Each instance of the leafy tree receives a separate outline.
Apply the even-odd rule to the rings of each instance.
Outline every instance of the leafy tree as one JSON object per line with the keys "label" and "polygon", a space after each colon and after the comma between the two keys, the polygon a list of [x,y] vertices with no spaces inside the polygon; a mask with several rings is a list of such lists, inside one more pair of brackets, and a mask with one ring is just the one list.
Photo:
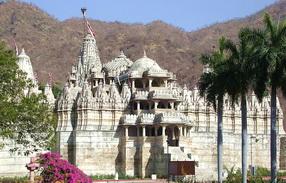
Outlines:
{"label": "leafy tree", "polygon": [[254,60],[256,60],[256,69],[254,79],[255,77],[255,86],[254,90],[260,101],[261,101],[265,92],[270,88],[271,94],[271,182],[276,183],[277,181],[277,135],[276,118],[277,104],[276,100],[277,96],[277,89],[281,89],[284,96],[286,96],[286,22],[274,22],[271,17],[267,14],[265,14],[264,19],[264,30],[253,29],[249,29],[248,32],[247,38],[258,48],[259,52]]}
{"label": "leafy tree", "polygon": [[214,108],[217,112],[218,119],[217,136],[217,146],[218,158],[217,162],[218,166],[218,182],[221,183],[222,181],[222,168],[223,162],[222,164],[223,138],[223,99],[225,94],[228,87],[229,81],[228,73],[225,72],[226,60],[226,55],[223,49],[225,45],[225,39],[221,38],[219,42],[219,50],[215,51],[210,55],[202,55],[201,60],[204,65],[210,68],[210,71],[204,72],[201,76],[199,82],[199,88],[201,96],[205,96],[207,100]]}
{"label": "leafy tree", "polygon": [[38,148],[48,147],[51,139],[54,133],[55,120],[52,112],[48,105],[44,103],[45,97],[42,95],[31,94],[27,96],[24,95],[24,89],[31,88],[32,86],[31,82],[26,79],[26,75],[18,69],[17,60],[13,52],[5,47],[4,43],[0,43],[0,136],[3,140],[2,145],[6,142],[5,139],[12,139],[16,144],[14,150],[25,150],[25,153],[29,153],[38,150]]}

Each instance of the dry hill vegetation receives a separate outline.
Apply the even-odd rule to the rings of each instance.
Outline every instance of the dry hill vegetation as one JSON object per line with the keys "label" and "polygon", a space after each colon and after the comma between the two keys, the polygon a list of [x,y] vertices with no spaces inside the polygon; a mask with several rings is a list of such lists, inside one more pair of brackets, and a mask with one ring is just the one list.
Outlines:
{"label": "dry hill vegetation", "polygon": [[[127,56],[134,61],[143,55],[143,49],[145,49],[148,56],[154,59],[163,67],[177,74],[180,83],[185,83],[191,87],[195,84],[202,70],[199,58],[201,53],[207,52],[214,48],[219,37],[223,35],[233,39],[237,39],[237,33],[241,27],[250,26],[260,26],[262,22],[262,16],[265,11],[269,12],[275,18],[284,18],[286,14],[286,0],[281,0],[259,12],[251,16],[222,23],[218,23],[196,31],[188,32],[160,21],[155,21],[145,25],[141,24],[126,24],[118,22],[106,22],[94,20],[89,20],[96,33],[97,44],[99,48],[102,62],[108,62],[119,54],[119,50],[123,49]],[[53,74],[54,80],[63,83],[71,68],[71,65],[77,62],[77,57],[83,36],[83,24],[81,19],[69,19],[64,21],[60,21],[44,12],[40,9],[33,5],[15,1],[7,1],[9,2],[0,4],[0,38],[13,47],[12,35],[15,35],[17,43],[20,48],[24,47],[31,58],[35,70],[38,74],[39,80],[43,82],[47,81],[49,72]],[[285,110],[286,108],[285,100],[281,101]]]}

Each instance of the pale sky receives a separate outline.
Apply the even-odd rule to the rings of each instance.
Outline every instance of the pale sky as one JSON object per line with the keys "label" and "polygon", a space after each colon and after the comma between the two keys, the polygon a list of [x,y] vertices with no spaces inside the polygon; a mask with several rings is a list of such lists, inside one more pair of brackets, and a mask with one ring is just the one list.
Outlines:
{"label": "pale sky", "polygon": [[32,3],[38,6],[46,12],[60,20],[64,20],[73,17],[81,17],[80,8],[85,7],[88,9],[87,15],[89,18],[104,21],[118,21],[126,23],[149,23],[155,20],[161,20],[167,23],[171,24],[189,31],[195,30],[218,22],[222,22],[230,19],[244,17],[252,14],[277,1],[275,0],[23,0],[23,1]]}

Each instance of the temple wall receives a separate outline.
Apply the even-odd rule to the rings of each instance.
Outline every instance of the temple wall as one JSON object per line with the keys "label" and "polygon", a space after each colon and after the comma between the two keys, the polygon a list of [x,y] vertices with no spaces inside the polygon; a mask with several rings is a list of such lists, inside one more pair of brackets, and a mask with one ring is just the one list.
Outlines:
{"label": "temple wall", "polygon": [[[149,177],[154,173],[161,177],[167,175],[167,167],[168,157],[167,152],[166,137],[156,136],[125,137],[124,129],[118,128],[119,120],[123,112],[113,112],[109,110],[97,111],[89,111],[83,116],[79,121],[85,127],[93,126],[96,130],[76,130],[72,132],[59,132],[59,148],[63,156],[75,164],[87,174],[113,174],[116,172],[124,173],[132,176]],[[202,180],[211,180],[216,179],[217,165],[217,119],[215,113],[206,114],[204,110],[198,113],[190,112],[186,114],[191,117],[194,125],[188,134],[180,137],[180,147],[185,155],[177,150],[170,148],[171,160],[178,158],[183,158],[188,159],[186,155],[190,154],[193,160],[198,161],[198,166],[196,170],[197,179]],[[251,143],[252,145],[252,159],[253,165],[270,168],[270,118],[259,115],[255,118],[250,114],[248,118],[249,145],[248,146],[248,164],[251,165]],[[233,115],[229,112],[225,112],[223,120],[223,137],[224,141],[223,150],[223,157],[224,167],[229,168],[234,167],[239,168],[241,165],[241,119],[238,112]],[[285,163],[286,155],[284,150],[280,155],[280,149],[286,149],[286,141],[285,137],[280,146],[280,139],[285,133],[282,126],[282,118],[280,115],[277,127],[279,132],[278,145],[278,168],[281,161],[281,169],[286,167]],[[255,137],[258,141],[256,142],[251,136]]]}
{"label": "temple wall", "polygon": [[16,176],[28,176],[29,171],[27,169],[25,166],[26,166],[26,164],[30,162],[30,157],[34,155],[26,156],[21,151],[19,155],[18,152],[12,153],[9,150],[15,146],[13,146],[14,142],[11,140],[5,140],[5,144],[6,143],[11,145],[6,145],[2,148],[0,150],[0,177],[3,176],[13,177]]}
{"label": "temple wall", "polygon": [[158,136],[159,137],[129,137],[123,138],[126,144],[125,149],[126,154],[125,165],[125,172],[127,175],[143,177],[149,177],[153,174],[157,174],[159,176],[166,176],[167,168],[167,163],[168,157],[166,153],[166,147],[163,146],[162,137]]}
{"label": "temple wall", "polygon": [[[197,178],[201,180],[212,180],[216,179],[217,175],[217,142],[216,144],[217,134],[214,132],[212,133],[194,132],[191,135],[191,142],[190,147],[192,151],[192,155],[194,156],[195,160],[200,163],[196,169]],[[237,168],[241,168],[241,135],[237,134],[223,133],[223,166],[229,169],[233,167]],[[251,145],[250,141],[252,140],[252,159],[253,165],[263,167],[270,168],[270,135],[256,135],[259,141],[255,143],[253,139],[248,139],[249,144],[248,147],[248,165],[252,164],[251,163]],[[279,146],[279,137],[278,139],[278,148]],[[279,147],[278,150],[278,158],[279,156]]]}
{"label": "temple wall", "polygon": [[116,131],[75,131],[75,142],[76,146],[74,150],[75,156],[75,165],[76,165],[87,174],[91,175],[102,174],[116,174],[114,173],[119,170],[117,166],[119,161],[119,148],[118,150],[119,140],[118,135]]}

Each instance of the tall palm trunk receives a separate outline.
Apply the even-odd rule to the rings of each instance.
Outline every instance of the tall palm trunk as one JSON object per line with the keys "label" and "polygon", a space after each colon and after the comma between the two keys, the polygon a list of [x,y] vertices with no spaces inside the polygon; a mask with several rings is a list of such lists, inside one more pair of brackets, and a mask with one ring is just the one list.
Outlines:
{"label": "tall palm trunk", "polygon": [[223,160],[222,162],[223,145],[223,133],[222,135],[223,127],[223,96],[219,96],[218,99],[218,103],[217,114],[218,118],[217,135],[217,151],[218,157],[217,157],[218,175],[218,183],[222,183],[222,168]]}
{"label": "tall palm trunk", "polygon": [[247,123],[247,109],[246,98],[245,94],[242,94],[241,97],[241,117],[242,127],[241,131],[242,135],[242,155],[242,183],[246,183],[247,181],[247,158],[248,144],[248,140]]}
{"label": "tall palm trunk", "polygon": [[276,140],[277,136],[276,121],[276,87],[272,85],[271,92],[271,183],[276,183],[277,181],[277,144]]}

